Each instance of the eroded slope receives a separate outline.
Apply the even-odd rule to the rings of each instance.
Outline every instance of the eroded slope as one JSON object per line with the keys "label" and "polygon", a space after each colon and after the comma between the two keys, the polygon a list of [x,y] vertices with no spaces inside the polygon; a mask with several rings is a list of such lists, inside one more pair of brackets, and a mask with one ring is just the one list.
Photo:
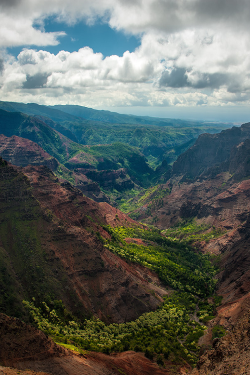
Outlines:
{"label": "eroded slope", "polygon": [[103,247],[102,238],[110,235],[102,227],[108,224],[116,224],[137,225],[132,220],[114,208],[105,203],[101,206],[84,196],[76,189],[67,183],[61,184],[47,167],[26,167],[23,173],[3,163],[0,169],[1,199],[0,225],[1,245],[1,254],[3,261],[2,281],[9,292],[2,295],[3,309],[9,312],[18,310],[16,304],[21,298],[28,299],[35,297],[41,300],[47,298],[62,299],[69,310],[74,313],[86,315],[93,314],[107,321],[114,321],[119,322],[134,319],[144,312],[154,309],[161,303],[161,296],[166,292],[157,286],[150,284],[151,274],[147,269],[128,264]]}

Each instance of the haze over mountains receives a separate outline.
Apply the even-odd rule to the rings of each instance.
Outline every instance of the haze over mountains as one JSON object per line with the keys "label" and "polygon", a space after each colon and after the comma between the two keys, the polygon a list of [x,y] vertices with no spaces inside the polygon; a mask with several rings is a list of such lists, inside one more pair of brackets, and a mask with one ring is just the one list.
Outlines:
{"label": "haze over mountains", "polygon": [[[247,318],[249,303],[249,210],[250,179],[249,161],[250,123],[231,128],[229,124],[197,122],[120,115],[77,106],[59,106],[51,107],[1,101],[0,106],[0,227],[0,302],[1,322],[0,337],[6,337],[0,353],[0,363],[22,369],[27,368],[57,375],[60,371],[72,375],[87,371],[91,374],[145,374],[149,373],[162,374],[185,373],[200,374],[248,373],[249,338],[246,332],[250,327]],[[19,331],[26,352],[16,349],[10,357],[9,350],[14,333]],[[36,330],[4,314],[24,320],[52,337],[59,347]],[[33,333],[37,338],[36,350],[32,350],[31,337]],[[15,338],[15,347],[20,346],[19,338]],[[238,353],[243,350],[244,354],[239,362]],[[233,343],[229,352],[227,348],[229,340]]]}

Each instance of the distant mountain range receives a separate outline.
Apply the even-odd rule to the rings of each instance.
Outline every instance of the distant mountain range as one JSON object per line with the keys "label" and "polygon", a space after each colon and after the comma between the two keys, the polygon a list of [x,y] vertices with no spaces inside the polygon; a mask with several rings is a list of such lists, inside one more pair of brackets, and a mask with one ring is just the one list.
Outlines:
{"label": "distant mountain range", "polygon": [[97,110],[77,105],[60,105],[50,106],[40,105],[33,103],[23,104],[25,103],[9,102],[0,101],[0,109],[13,112],[13,111],[17,111],[25,113],[29,115],[47,117],[56,122],[74,121],[82,119],[101,122],[105,123],[118,124],[143,125],[165,126],[176,127],[182,127],[213,126],[228,127],[232,124],[217,122],[195,121],[175,119],[160,118],[154,117],[144,116],[126,115],[103,110]]}

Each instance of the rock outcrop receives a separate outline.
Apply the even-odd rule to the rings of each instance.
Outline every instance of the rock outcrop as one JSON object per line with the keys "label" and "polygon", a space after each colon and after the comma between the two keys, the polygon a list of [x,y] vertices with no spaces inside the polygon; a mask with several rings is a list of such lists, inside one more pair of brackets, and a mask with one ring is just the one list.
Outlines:
{"label": "rock outcrop", "polygon": [[16,136],[8,137],[0,134],[0,156],[4,159],[13,164],[18,166],[37,165],[44,165],[55,171],[59,164],[57,160],[46,152],[37,144],[27,139]]}
{"label": "rock outcrop", "polygon": [[67,351],[61,347],[57,345],[42,332],[30,325],[25,324],[24,322],[18,319],[10,317],[4,314],[0,314],[0,338],[1,342],[0,351],[0,363],[6,366],[15,366],[16,363],[28,360],[41,360],[53,357],[58,357],[67,355]]}
{"label": "rock outcrop", "polygon": [[220,325],[223,318],[230,327],[227,334],[221,338],[214,338],[211,349],[207,350],[201,357],[197,365],[197,369],[193,370],[192,375],[222,375],[226,374],[231,375],[248,375],[250,372],[249,366],[250,346],[250,339],[249,335],[250,329],[249,313],[250,303],[249,295],[248,298],[245,298],[225,307],[220,309],[218,313],[217,324],[220,323]]}

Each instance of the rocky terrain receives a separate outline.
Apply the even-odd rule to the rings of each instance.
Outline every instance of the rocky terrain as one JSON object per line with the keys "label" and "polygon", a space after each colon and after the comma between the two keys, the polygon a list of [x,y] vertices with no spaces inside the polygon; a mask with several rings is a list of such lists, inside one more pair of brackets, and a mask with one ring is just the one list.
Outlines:
{"label": "rocky terrain", "polygon": [[234,127],[223,131],[217,134],[207,134],[207,133],[200,135],[195,144],[179,156],[173,166],[172,175],[181,175],[183,179],[193,180],[206,173],[207,169],[219,166],[229,158],[233,148],[250,137],[250,123],[241,125],[241,127]]}
{"label": "rocky terrain", "polygon": [[[138,211],[138,219],[148,223],[153,223],[161,229],[165,229],[186,221],[194,220],[197,225],[206,227],[205,233],[209,233],[213,228],[220,229],[220,235],[216,236],[208,241],[201,241],[193,243],[195,247],[203,251],[219,256],[220,271],[218,275],[217,294],[223,297],[221,305],[217,310],[216,318],[209,322],[207,335],[200,341],[204,352],[199,361],[197,367],[192,373],[201,375],[210,374],[250,374],[249,363],[250,348],[249,325],[250,267],[249,249],[250,224],[249,214],[250,210],[249,201],[250,192],[249,167],[250,154],[249,139],[250,123],[237,128],[230,129],[215,135],[205,134],[199,137],[196,144],[178,158],[173,167],[172,176],[168,183],[160,188],[167,189],[168,193],[161,200],[160,204],[152,204],[153,200],[148,197],[147,201]],[[225,328],[226,336],[212,339],[212,329],[217,326]]]}
{"label": "rocky terrain", "polygon": [[2,158],[17,166],[38,165],[44,165],[51,169],[52,171],[56,170],[59,164],[57,160],[52,157],[37,144],[27,139],[19,137],[14,135],[11,137],[7,137],[2,134],[0,137],[0,154]]}
{"label": "rocky terrain", "polygon": [[[143,180],[129,177],[126,168],[118,168],[121,163],[114,158],[94,157],[82,150],[76,155],[73,151],[75,146],[65,136],[57,132],[57,140],[63,147],[73,185],[56,172],[60,166],[58,161],[34,142],[17,136],[0,136],[0,151],[15,167],[0,159],[0,312],[29,319],[20,301],[35,298],[38,302],[55,297],[62,301],[67,310],[80,320],[93,315],[107,323],[119,323],[134,320],[145,312],[156,310],[168,292],[154,272],[137,263],[127,262],[104,246],[105,239],[111,239],[109,227],[143,228],[140,224],[109,204],[109,200],[100,189],[122,191],[133,188]],[[201,355],[196,368],[192,371],[188,364],[171,369],[171,360],[165,362],[166,368],[161,369],[141,353],[131,351],[108,355],[92,352],[77,354],[58,346],[43,333],[17,319],[0,314],[0,364],[7,367],[0,367],[0,374],[15,374],[14,366],[21,373],[27,368],[34,372],[57,375],[62,374],[76,375],[81,374],[98,375],[128,374],[133,375],[147,374],[190,373],[198,375],[250,374],[249,368],[250,330],[249,319],[250,297],[250,213],[250,162],[250,123],[214,135],[204,134],[199,137],[195,144],[178,158],[171,171],[167,165],[162,169],[158,167],[157,173],[162,173],[168,181],[152,190],[136,211],[138,220],[155,225],[161,230],[193,221],[208,234],[217,230],[216,235],[192,242],[194,250],[212,254],[220,269],[217,275],[217,294],[222,297],[221,305],[217,307],[216,316],[209,322],[206,335],[200,339]],[[41,119],[32,119],[15,113],[7,118],[19,117],[18,135],[31,133],[35,141],[41,129],[48,129]],[[138,157],[145,174],[149,172],[142,157],[132,153],[126,161],[134,161]],[[146,245],[140,238],[124,238],[127,244]],[[131,168],[132,176],[141,165],[137,161]],[[216,326],[223,330],[223,334],[216,336]],[[86,195],[93,197],[101,203],[89,199]],[[194,321],[199,321],[194,313]],[[53,167],[57,175],[52,174]]]}
{"label": "rocky terrain", "polygon": [[[1,201],[1,249],[7,272],[13,286],[17,283],[20,293],[19,297],[35,296],[43,290],[45,294],[47,288],[59,296],[70,309],[82,314],[87,314],[91,313],[105,320],[119,322],[134,319],[144,312],[154,309],[159,305],[165,292],[160,286],[159,280],[148,270],[142,266],[130,265],[104,248],[101,240],[101,236],[105,237],[109,236],[102,225],[138,225],[124,214],[106,203],[98,204],[86,197],[68,183],[61,184],[47,167],[27,167],[17,170],[3,163],[0,169]],[[35,250],[36,258],[32,255]],[[22,248],[21,254],[17,251]]]}
{"label": "rocky terrain", "polygon": [[192,375],[222,375],[226,374],[230,375],[234,375],[238,374],[243,375],[248,375],[250,372],[249,364],[250,348],[250,341],[249,334],[250,328],[249,315],[250,301],[248,292],[248,295],[229,304],[225,305],[218,310],[218,316],[211,324],[227,327],[228,331],[224,337],[218,338],[214,338],[210,349],[207,349],[200,359],[195,370],[193,370]]}

